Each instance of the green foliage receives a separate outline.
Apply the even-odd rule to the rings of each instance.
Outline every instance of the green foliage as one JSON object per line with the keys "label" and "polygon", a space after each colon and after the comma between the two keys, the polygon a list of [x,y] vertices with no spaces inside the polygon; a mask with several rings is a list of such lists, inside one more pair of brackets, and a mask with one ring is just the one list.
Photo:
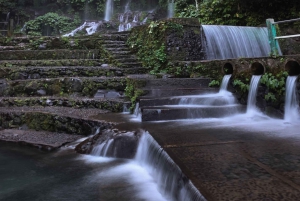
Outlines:
{"label": "green foliage", "polygon": [[242,25],[257,26],[265,23],[266,19],[271,17],[277,20],[284,20],[289,19],[298,18],[299,16],[300,5],[298,0],[286,0],[283,4],[282,0],[275,0],[271,1],[261,0],[254,0],[250,1],[240,0],[203,0],[202,2],[198,1],[199,6],[197,7],[196,1],[192,1],[176,0],[176,15],[179,17],[194,17],[199,19],[202,24],[215,24],[238,25]]}
{"label": "green foliage", "polygon": [[127,43],[132,50],[137,53],[138,57],[142,63],[144,67],[148,69],[153,74],[163,72],[167,64],[166,44],[165,37],[168,32],[172,30],[179,34],[182,34],[183,26],[172,22],[162,21],[154,21],[149,24],[149,26],[137,27],[132,30],[130,35],[127,41]]}
{"label": "green foliage", "polygon": [[238,3],[237,5],[237,0],[229,0],[225,1],[221,0],[211,0],[207,1],[203,1],[200,5],[198,9],[197,9],[196,5],[189,5],[182,10],[177,12],[178,17],[190,17],[199,18],[200,22],[203,24],[220,24],[233,25],[237,25],[241,24],[240,22],[244,19],[244,15],[239,8]]}
{"label": "green foliage", "polygon": [[212,80],[209,84],[208,86],[211,87],[219,87],[220,85],[220,81],[218,80]]}
{"label": "green foliage", "polygon": [[260,83],[265,85],[269,90],[269,92],[265,95],[265,99],[268,101],[270,101],[274,102],[279,101],[282,96],[284,96],[285,92],[285,84],[288,73],[285,71],[283,71],[275,75],[271,74],[273,73],[268,73],[264,74],[261,78]]}
{"label": "green foliage", "polygon": [[33,20],[28,21],[26,25],[26,30],[28,33],[28,35],[37,36],[42,35],[46,28],[48,32],[49,33],[45,35],[59,35],[62,33],[64,33],[73,29],[80,24],[80,21],[78,16],[73,20],[67,17],[63,16],[61,16],[56,13],[54,13],[50,12],[42,16],[40,16]]}
{"label": "green foliage", "polygon": [[243,93],[245,93],[249,91],[249,84],[245,84],[244,82],[239,79],[235,79],[233,83],[234,86],[239,88],[239,90]]}
{"label": "green foliage", "polygon": [[125,93],[126,97],[130,98],[131,104],[130,110],[132,113],[134,109],[136,104],[137,100],[138,97],[143,95],[146,93],[141,89],[138,88],[141,87],[145,85],[145,82],[141,80],[126,79],[126,84]]}

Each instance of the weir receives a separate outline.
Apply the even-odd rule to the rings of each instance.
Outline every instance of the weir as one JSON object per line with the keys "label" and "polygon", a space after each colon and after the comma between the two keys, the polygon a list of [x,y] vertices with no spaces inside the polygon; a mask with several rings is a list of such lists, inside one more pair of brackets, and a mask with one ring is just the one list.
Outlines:
{"label": "weir", "polygon": [[[157,185],[157,187],[166,200],[181,201],[202,201],[206,200],[199,192],[189,179],[184,175],[180,169],[157,142],[153,138],[149,133],[144,131],[141,135],[138,146],[136,154],[133,161],[138,164],[148,172],[153,178]],[[91,155],[97,156],[110,157],[117,157],[116,150],[119,149],[118,145],[114,145],[114,139],[110,138],[99,144],[94,146]]]}
{"label": "weir", "polygon": [[264,57],[269,55],[270,51],[270,47],[268,41],[268,33],[267,28],[259,27],[253,27],[231,26],[209,25],[202,25],[203,37],[203,43],[206,44],[204,48],[208,60],[221,59],[239,58],[244,57],[248,58],[251,57]]}

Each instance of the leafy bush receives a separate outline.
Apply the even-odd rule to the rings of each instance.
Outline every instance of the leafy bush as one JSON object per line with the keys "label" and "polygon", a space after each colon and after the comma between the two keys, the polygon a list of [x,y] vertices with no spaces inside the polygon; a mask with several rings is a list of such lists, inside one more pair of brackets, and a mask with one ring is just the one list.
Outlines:
{"label": "leafy bush", "polygon": [[[50,12],[42,16],[40,16],[33,20],[28,21],[26,25],[26,31],[28,35],[36,35],[34,36],[43,35],[59,35],[62,33],[68,32],[76,27],[80,24],[80,20],[78,16],[73,20],[67,17],[63,16],[61,16],[56,13],[54,13]],[[43,33],[46,29],[48,30],[48,34],[43,34]]]}

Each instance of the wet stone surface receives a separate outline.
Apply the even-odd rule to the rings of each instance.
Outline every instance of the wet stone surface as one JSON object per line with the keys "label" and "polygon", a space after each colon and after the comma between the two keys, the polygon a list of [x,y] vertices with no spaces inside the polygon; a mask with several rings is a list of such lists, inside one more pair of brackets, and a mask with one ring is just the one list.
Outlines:
{"label": "wet stone surface", "polygon": [[82,135],[71,135],[60,133],[56,133],[43,131],[43,132],[31,130],[25,130],[7,129],[3,129],[5,130],[0,130],[0,141],[12,142],[35,147],[45,150],[53,150],[58,148],[64,145],[64,144],[72,142],[77,140],[83,137]]}

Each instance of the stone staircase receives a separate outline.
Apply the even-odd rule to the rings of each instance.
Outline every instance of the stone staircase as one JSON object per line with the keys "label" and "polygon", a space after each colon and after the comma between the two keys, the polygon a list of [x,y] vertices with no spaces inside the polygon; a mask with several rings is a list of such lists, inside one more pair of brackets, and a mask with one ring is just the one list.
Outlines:
{"label": "stone staircase", "polygon": [[147,80],[143,87],[140,87],[144,95],[138,98],[138,104],[140,116],[142,121],[159,121],[172,120],[187,119],[210,118],[220,118],[240,113],[245,111],[245,106],[238,104],[234,96],[225,96],[218,93],[219,89],[207,87],[211,79],[201,78],[175,78],[171,79],[155,79]]}
{"label": "stone staircase", "polygon": [[[29,139],[22,137],[34,132],[36,138],[44,132],[51,133],[53,139],[59,132],[76,136],[93,134],[102,129],[111,128],[113,123],[97,120],[96,115],[101,113],[116,112],[122,112],[124,106],[131,104],[124,98],[124,90],[126,86],[126,75],[144,73],[145,71],[130,52],[125,43],[127,34],[114,33],[105,35],[74,38],[53,38],[49,37],[39,38],[16,38],[0,40],[0,130],[0,140],[32,144]],[[36,146],[49,149],[57,148],[68,141],[62,139],[62,143],[50,143],[45,139],[44,144],[42,139]],[[6,132],[8,128],[10,132]]]}

